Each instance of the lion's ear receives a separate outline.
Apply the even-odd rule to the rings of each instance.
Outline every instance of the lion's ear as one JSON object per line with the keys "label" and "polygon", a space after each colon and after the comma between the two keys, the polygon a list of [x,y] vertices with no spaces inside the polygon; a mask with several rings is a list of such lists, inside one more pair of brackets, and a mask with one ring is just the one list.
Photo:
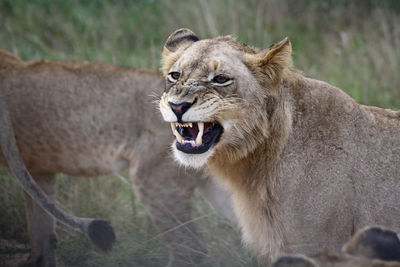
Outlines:
{"label": "lion's ear", "polygon": [[164,46],[164,53],[167,52],[175,52],[180,49],[185,48],[186,48],[194,42],[198,41],[199,39],[191,30],[184,28],[177,30],[170,35],[166,42]]}
{"label": "lion's ear", "polygon": [[176,60],[179,54],[187,48],[193,43],[200,39],[189,29],[184,28],[174,31],[169,37],[166,42],[164,46],[162,57],[162,69],[165,74]]}
{"label": "lion's ear", "polygon": [[291,43],[288,37],[287,37],[279,42],[273,45],[268,49],[254,55],[247,55],[246,58],[247,64],[254,70],[257,75],[263,75],[267,77],[263,77],[269,80],[267,83],[275,85],[281,80],[283,72],[287,68],[291,66],[292,62],[291,54],[292,50]]}

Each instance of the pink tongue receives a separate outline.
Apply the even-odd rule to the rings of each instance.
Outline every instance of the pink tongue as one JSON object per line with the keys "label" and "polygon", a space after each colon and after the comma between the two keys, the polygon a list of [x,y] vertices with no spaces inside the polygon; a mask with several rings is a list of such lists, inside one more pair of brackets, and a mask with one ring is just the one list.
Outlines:
{"label": "pink tongue", "polygon": [[[184,139],[191,140],[189,139],[195,140],[199,132],[198,124],[197,123],[193,123],[193,127],[185,127],[186,136],[184,136]],[[208,123],[210,122],[206,123],[205,122],[204,129],[204,133],[205,133],[212,129],[213,125],[213,123]],[[190,138],[189,136],[190,134]]]}
{"label": "pink tongue", "polygon": [[192,138],[192,139],[196,139],[197,136],[199,131],[197,123],[193,123],[193,127],[192,128],[190,127],[185,128],[187,129]]}

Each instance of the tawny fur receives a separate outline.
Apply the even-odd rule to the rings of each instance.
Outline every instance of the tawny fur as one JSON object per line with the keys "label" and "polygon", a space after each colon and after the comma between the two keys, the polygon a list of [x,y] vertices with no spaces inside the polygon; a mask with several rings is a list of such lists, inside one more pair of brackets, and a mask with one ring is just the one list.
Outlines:
{"label": "tawny fur", "polygon": [[[184,222],[191,221],[190,200],[194,189],[198,188],[224,215],[234,220],[229,194],[212,179],[204,178],[202,172],[178,169],[174,165],[169,154],[171,138],[170,130],[166,129],[154,105],[154,97],[164,89],[164,80],[159,73],[91,62],[57,62],[43,61],[25,62],[8,52],[0,50],[0,88],[8,107],[18,146],[25,163],[39,185],[51,199],[55,199],[54,175],[59,172],[79,176],[92,176],[116,173],[129,166],[129,174],[137,195],[166,239],[170,249],[170,266],[192,265],[205,256],[204,246],[192,224]],[[30,264],[34,265],[36,260],[41,258],[43,266],[53,266],[55,262],[55,241],[54,220],[38,207],[32,199],[26,195],[26,206],[32,249]],[[6,163],[2,157],[0,162]]]}
{"label": "tawny fur", "polygon": [[[400,112],[360,105],[341,90],[324,82],[312,79],[291,68],[291,42],[286,39],[261,52],[253,50],[228,36],[191,42],[185,41],[184,49],[180,50],[175,39],[175,52],[168,52],[168,41],[164,48],[164,76],[172,71],[182,73],[177,83],[167,82],[166,90],[161,98],[160,109],[165,121],[173,122],[177,119],[167,102],[195,102],[182,116],[182,122],[217,121],[223,126],[224,131],[218,142],[204,154],[186,154],[174,148],[174,153],[181,164],[194,167],[200,167],[199,162],[208,166],[212,173],[228,184],[233,194],[235,210],[238,214],[244,241],[262,258],[268,260],[286,252],[313,253],[328,249],[337,250],[358,229],[366,225],[380,225],[399,231],[400,201]],[[226,87],[216,86],[209,77],[224,73],[234,81]],[[218,70],[210,69],[210,62],[218,61]],[[185,30],[189,36],[194,34],[189,30]],[[169,39],[174,38],[174,32]]]}

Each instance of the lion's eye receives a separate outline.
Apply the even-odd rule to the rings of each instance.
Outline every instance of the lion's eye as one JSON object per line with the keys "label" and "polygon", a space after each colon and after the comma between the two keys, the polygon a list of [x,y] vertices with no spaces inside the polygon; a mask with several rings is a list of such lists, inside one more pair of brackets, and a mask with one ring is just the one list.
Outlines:
{"label": "lion's eye", "polygon": [[218,75],[216,76],[212,79],[212,81],[213,83],[220,86],[224,86],[230,84],[232,81],[232,79],[227,76],[223,75]]}
{"label": "lion's eye", "polygon": [[172,82],[176,82],[180,77],[181,74],[178,72],[170,72],[168,75],[168,79]]}

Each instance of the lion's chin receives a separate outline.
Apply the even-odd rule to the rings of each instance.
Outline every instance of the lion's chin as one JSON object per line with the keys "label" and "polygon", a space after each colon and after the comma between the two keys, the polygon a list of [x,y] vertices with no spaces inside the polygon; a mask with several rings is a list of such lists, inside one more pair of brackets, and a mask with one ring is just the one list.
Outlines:
{"label": "lion's chin", "polygon": [[176,144],[175,141],[172,145],[173,152],[175,160],[182,165],[186,167],[189,167],[197,169],[201,168],[205,165],[206,165],[209,158],[213,155],[214,151],[212,148],[200,154],[191,154],[185,153],[181,151],[176,148]]}

